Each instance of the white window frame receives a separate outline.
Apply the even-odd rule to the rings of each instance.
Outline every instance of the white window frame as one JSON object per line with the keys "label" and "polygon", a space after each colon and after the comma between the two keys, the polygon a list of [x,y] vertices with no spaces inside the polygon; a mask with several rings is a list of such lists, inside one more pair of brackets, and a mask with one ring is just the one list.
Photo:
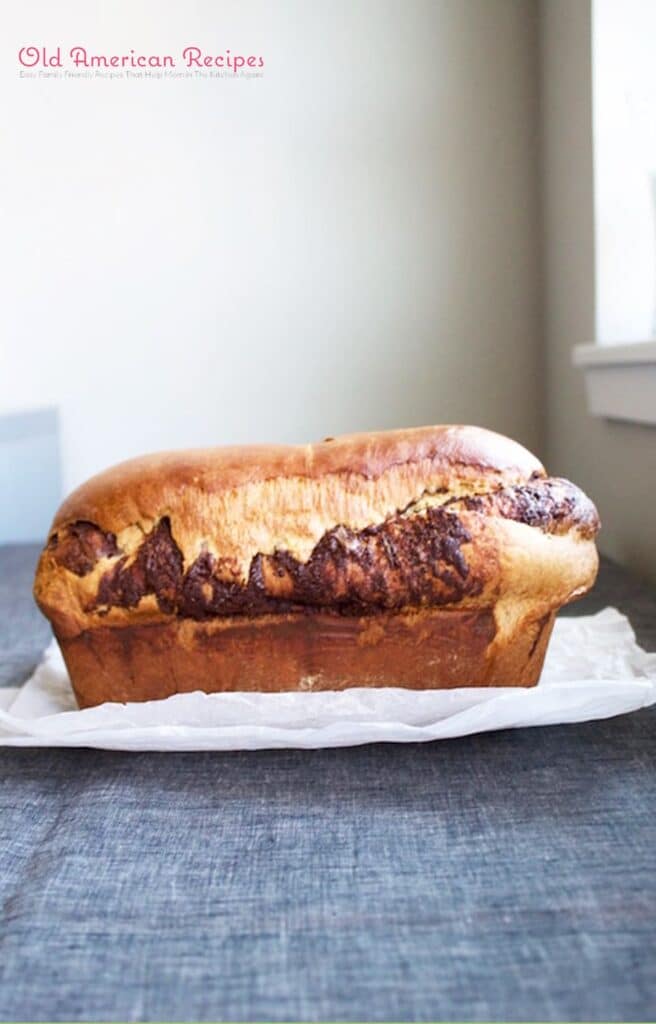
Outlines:
{"label": "white window frame", "polygon": [[581,345],[574,347],[573,363],[584,370],[588,407],[591,414],[615,420],[634,422],[646,425],[656,426],[656,340],[626,344],[607,345],[593,344]]}

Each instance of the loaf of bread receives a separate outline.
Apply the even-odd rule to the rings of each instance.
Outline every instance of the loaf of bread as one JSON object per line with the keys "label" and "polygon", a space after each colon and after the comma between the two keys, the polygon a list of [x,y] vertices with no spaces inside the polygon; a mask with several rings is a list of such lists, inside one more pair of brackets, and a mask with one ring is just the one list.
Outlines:
{"label": "loaf of bread", "polygon": [[591,588],[598,567],[594,538],[600,524],[594,505],[578,488],[565,480],[547,477],[541,464],[519,444],[484,429],[462,426],[438,426],[331,438],[314,445],[231,447],[163,453],[134,459],[103,472],[77,489],[59,508],[36,572],[35,595],[61,646],[80,706],[155,699],[186,691],[305,691],[362,687],[450,688],[464,686],[531,686],[538,681],[556,610]]}

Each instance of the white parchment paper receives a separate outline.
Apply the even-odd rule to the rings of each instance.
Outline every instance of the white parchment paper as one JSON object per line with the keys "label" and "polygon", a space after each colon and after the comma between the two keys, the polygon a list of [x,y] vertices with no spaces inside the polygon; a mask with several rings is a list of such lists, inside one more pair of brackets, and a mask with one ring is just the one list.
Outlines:
{"label": "white parchment paper", "polygon": [[110,704],[78,711],[59,649],[53,642],[32,677],[19,689],[0,690],[0,745],[51,746],[77,746],[129,750],[219,750],[288,747],[308,748],[346,746],[378,741],[413,742],[453,737],[503,728],[567,723],[610,717],[656,703],[656,654],[647,654],[638,646],[628,620],[611,607],[593,616],[557,620],[540,684],[532,688],[470,688],[418,691],[395,688],[375,690],[356,688],[342,692],[261,694],[246,693],[206,694],[195,692],[146,703]]}

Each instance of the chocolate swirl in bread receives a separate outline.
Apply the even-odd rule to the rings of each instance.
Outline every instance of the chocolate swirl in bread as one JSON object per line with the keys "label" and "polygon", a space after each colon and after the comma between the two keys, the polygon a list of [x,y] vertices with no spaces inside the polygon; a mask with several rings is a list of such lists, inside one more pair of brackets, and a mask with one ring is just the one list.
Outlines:
{"label": "chocolate swirl in bread", "polygon": [[534,483],[463,498],[448,498],[441,504],[417,512],[411,507],[359,532],[340,525],[325,533],[304,562],[285,550],[253,556],[245,583],[231,578],[229,568],[207,550],[201,552],[185,573],[182,554],[172,535],[169,518],[162,519],[144,539],[131,560],[117,545],[115,536],[88,522],[76,522],[51,537],[48,545],[57,563],[80,577],[88,574],[102,558],[115,559],[114,564],[101,575],[96,598],[89,608],[136,607],[144,596],[153,594],[161,611],[201,620],[217,615],[258,614],[332,606],[342,614],[361,614],[368,610],[428,604],[447,605],[479,593],[483,585],[480,575],[471,572],[462,547],[473,539],[457,514],[460,507],[486,516],[497,515],[553,533],[574,529],[593,537],[598,525],[596,511],[585,495],[567,481],[537,479]]}

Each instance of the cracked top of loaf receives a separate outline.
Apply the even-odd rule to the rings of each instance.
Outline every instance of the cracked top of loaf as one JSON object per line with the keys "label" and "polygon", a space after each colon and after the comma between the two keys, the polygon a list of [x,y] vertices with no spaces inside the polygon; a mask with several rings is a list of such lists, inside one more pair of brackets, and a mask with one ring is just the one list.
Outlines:
{"label": "cracked top of loaf", "polygon": [[374,614],[381,609],[495,607],[498,624],[521,613],[528,601],[551,610],[590,588],[598,565],[594,541],[599,524],[594,504],[572,483],[547,476],[540,462],[520,445],[491,431],[469,426],[437,426],[345,436],[305,446],[244,446],[161,453],[127,461],[96,476],[71,493],[57,513],[37,571],[34,596],[59,635],[71,636],[93,627],[164,621],[173,617],[201,621],[222,616],[309,613],[318,608],[344,615]]}

